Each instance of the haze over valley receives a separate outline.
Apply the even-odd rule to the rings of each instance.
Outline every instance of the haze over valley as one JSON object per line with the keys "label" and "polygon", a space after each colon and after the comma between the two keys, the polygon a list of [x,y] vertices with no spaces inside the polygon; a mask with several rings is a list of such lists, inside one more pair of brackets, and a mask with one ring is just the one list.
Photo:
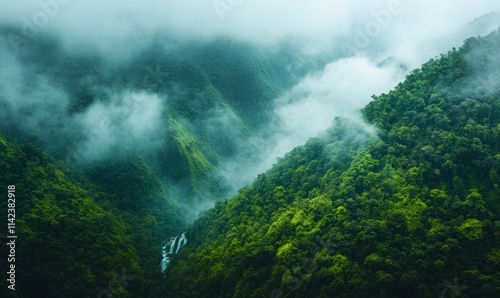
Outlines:
{"label": "haze over valley", "polygon": [[[0,189],[15,186],[16,262],[8,261],[8,246],[2,245],[2,263],[7,270],[15,264],[15,278],[3,279],[0,284],[7,297],[146,297],[364,297],[452,297],[452,293],[472,297],[494,297],[500,293],[499,173],[500,105],[499,52],[500,2],[485,0],[471,2],[390,0],[359,3],[338,0],[288,1],[106,1],[43,0],[38,2],[4,2],[0,11]],[[5,198],[1,204],[5,220],[11,207]]]}

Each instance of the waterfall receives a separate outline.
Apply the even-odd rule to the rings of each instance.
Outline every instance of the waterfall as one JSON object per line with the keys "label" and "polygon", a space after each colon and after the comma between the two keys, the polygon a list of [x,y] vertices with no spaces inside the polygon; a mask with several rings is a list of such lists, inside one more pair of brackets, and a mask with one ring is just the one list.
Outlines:
{"label": "waterfall", "polygon": [[177,254],[180,249],[187,244],[187,239],[185,235],[186,231],[179,236],[181,237],[171,237],[169,242],[168,243],[165,239],[161,244],[162,258],[160,265],[162,274],[163,273],[164,273],[170,262],[170,255],[175,254]]}
{"label": "waterfall", "polygon": [[177,254],[180,248],[184,246],[185,244],[186,246],[187,240],[187,239],[185,235],[185,231],[180,237],[180,238],[177,244],[177,248],[175,253]]}

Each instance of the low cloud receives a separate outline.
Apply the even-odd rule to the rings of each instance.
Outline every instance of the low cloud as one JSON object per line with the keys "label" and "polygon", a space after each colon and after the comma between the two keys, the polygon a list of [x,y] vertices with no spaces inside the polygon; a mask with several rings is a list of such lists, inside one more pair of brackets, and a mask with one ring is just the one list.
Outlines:
{"label": "low cloud", "polygon": [[80,112],[69,112],[73,100],[65,89],[52,82],[49,76],[44,75],[18,63],[16,56],[4,47],[0,47],[0,60],[4,62],[0,72],[0,107],[0,117],[5,120],[0,125],[4,130],[17,132],[18,136],[37,140],[41,144],[53,152],[66,155],[64,158],[71,162],[88,162],[104,158],[110,154],[110,150],[120,146],[146,151],[160,147],[163,143],[167,134],[166,117],[164,111],[166,96],[144,92],[121,90],[100,90],[107,95],[103,98],[95,98],[92,104]]}
{"label": "low cloud", "polygon": [[[221,174],[233,186],[237,186],[232,191],[250,183],[259,174],[266,171],[276,162],[276,158],[281,157],[294,148],[304,144],[310,138],[320,135],[330,127],[337,116],[349,118],[351,123],[357,123],[355,133],[359,133],[359,127],[364,127],[363,131],[373,133],[374,129],[363,122],[358,110],[371,101],[371,95],[387,92],[403,78],[404,74],[398,66],[390,63],[380,66],[366,57],[356,56],[335,61],[328,64],[320,72],[309,74],[290,90],[274,101],[274,109],[275,121],[267,128],[269,136],[258,135],[252,136],[249,143],[254,144],[253,155],[244,150],[238,150],[239,154],[223,162],[220,168]],[[241,143],[245,144],[249,140],[245,140]]]}
{"label": "low cloud", "polygon": [[[321,72],[309,75],[281,97],[276,100],[276,109],[277,121],[272,139],[272,146],[268,147],[263,164],[268,167],[274,163],[276,157],[280,157],[295,147],[303,144],[310,138],[319,135],[331,126],[336,116],[348,118],[353,122],[364,123],[358,111],[371,101],[371,95],[387,92],[401,80],[404,75],[397,65],[389,64],[381,66],[365,57],[357,56],[338,60],[327,65]],[[368,130],[372,129],[367,125],[363,125]]]}
{"label": "low cloud", "polygon": [[476,17],[489,12],[500,10],[500,2],[492,0],[480,0],[472,2],[441,1],[381,0],[366,1],[361,5],[355,2],[342,0],[316,0],[312,1],[286,0],[267,1],[263,0],[188,0],[180,2],[157,0],[148,1],[130,0],[126,1],[112,0],[104,2],[95,0],[82,1],[66,0],[42,0],[29,2],[9,2],[0,13],[0,24],[16,27],[13,32],[27,39],[42,33],[55,35],[62,40],[68,49],[96,51],[109,58],[130,57],[137,53],[160,33],[182,39],[210,39],[223,36],[242,41],[262,45],[270,45],[293,39],[301,40],[309,46],[329,49],[343,42],[352,43],[357,31],[368,33],[370,41],[364,50],[376,48],[414,58],[428,54],[424,49],[459,30],[464,24]]}
{"label": "low cloud", "polygon": [[116,146],[122,146],[140,151],[149,151],[153,149],[159,149],[165,140],[166,133],[166,122],[163,108],[165,105],[162,99],[154,94],[131,92],[112,96],[110,102],[97,102],[92,105],[83,113],[75,117],[81,126],[81,132],[85,137],[83,140],[74,144],[75,148],[72,158],[81,158],[88,162],[92,162],[107,157]]}
{"label": "low cloud", "polygon": [[356,110],[361,108],[371,101],[371,95],[389,91],[402,79],[402,75],[397,68],[390,65],[380,67],[365,57],[358,56],[339,60],[329,64],[319,73],[309,75],[282,97],[276,100],[276,111],[286,130],[285,135],[293,135],[289,142],[297,143],[296,136],[301,144],[308,138],[317,134],[329,127],[335,116],[349,115]]}
{"label": "low cloud", "polygon": [[24,134],[33,137],[37,137],[44,140],[46,144],[54,143],[58,134],[64,134],[71,125],[72,121],[67,122],[65,115],[70,101],[65,91],[52,85],[50,80],[46,77],[23,67],[19,64],[14,55],[4,46],[0,48],[0,61],[2,61],[2,66],[0,69],[0,106],[1,104],[0,115],[3,120],[0,126],[5,129],[14,130],[21,135]]}
{"label": "low cloud", "polygon": [[[103,90],[104,98],[94,98],[92,104],[77,113],[68,112],[71,99],[65,90],[43,75],[24,68],[17,63],[16,55],[21,47],[29,47],[32,40],[42,36],[52,36],[68,52],[101,56],[103,61],[124,66],[154,42],[165,40],[208,41],[223,37],[251,44],[259,48],[273,49],[285,42],[292,43],[304,64],[316,54],[324,64],[320,71],[309,72],[294,86],[276,99],[274,110],[275,120],[265,133],[251,134],[237,116],[224,114],[227,109],[221,106],[207,112],[204,119],[190,125],[202,125],[192,129],[207,135],[217,135],[218,129],[237,129],[219,139],[226,142],[230,157],[220,163],[220,173],[235,190],[248,183],[258,174],[266,170],[282,155],[327,129],[337,115],[361,121],[357,111],[370,101],[372,95],[387,92],[404,79],[406,71],[418,67],[428,59],[459,46],[471,35],[484,35],[500,24],[496,17],[479,26],[466,25],[475,18],[487,13],[500,10],[500,2],[493,0],[480,0],[472,2],[441,1],[381,0],[366,1],[362,4],[343,0],[318,0],[310,1],[288,0],[205,0],[167,1],[111,0],[107,1],[41,0],[37,1],[10,1],[0,12],[0,26],[4,28],[4,42],[0,47],[0,106],[0,116],[6,120],[2,126],[13,125],[17,129],[38,137],[49,146],[60,146],[63,139],[69,140],[66,155],[70,161],[96,161],[111,153],[116,146],[124,145],[142,151],[155,150],[163,145],[168,131],[165,115],[166,95],[130,90]],[[157,67],[147,69],[147,75],[141,80],[154,90],[163,82],[165,74]],[[485,84],[498,87],[493,75]],[[169,90],[172,97],[176,90]]]}

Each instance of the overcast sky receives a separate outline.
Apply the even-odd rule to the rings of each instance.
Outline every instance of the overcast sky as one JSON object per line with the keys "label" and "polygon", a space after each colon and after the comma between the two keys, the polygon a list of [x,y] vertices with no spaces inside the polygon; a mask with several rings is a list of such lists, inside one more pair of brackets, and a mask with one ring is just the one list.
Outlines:
{"label": "overcast sky", "polygon": [[[468,22],[489,12],[500,11],[500,0],[455,1],[449,0],[436,1],[426,0],[376,0],[358,1],[336,0],[156,0],[143,1],[135,0],[61,0],[15,1],[1,0],[0,24],[11,25],[11,32],[27,41],[39,34],[56,34],[69,50],[90,50],[110,59],[128,57],[147,45],[159,33],[182,39],[210,39],[221,36],[229,37],[262,46],[271,46],[292,38],[307,52],[316,53],[337,51],[343,60],[333,60],[319,73],[310,74],[300,83],[278,99],[278,111],[291,132],[307,123],[308,131],[301,131],[305,136],[310,136],[327,127],[332,115],[362,107],[369,101],[371,95],[390,90],[406,74],[398,71],[397,66],[402,63],[410,70],[419,66],[429,59],[454,47],[459,47],[468,34],[485,34],[495,28],[480,28],[483,32],[471,32],[463,30]],[[379,63],[389,57],[393,57],[392,65],[380,67]],[[296,93],[306,95],[300,100],[291,103],[289,98],[297,98]],[[302,108],[306,102],[310,109]]]}
{"label": "overcast sky", "polygon": [[116,50],[118,46],[129,48],[139,47],[145,43],[137,42],[137,38],[142,38],[145,42],[157,32],[165,32],[183,38],[209,38],[222,35],[229,36],[242,40],[262,44],[272,44],[292,37],[307,40],[309,45],[330,45],[338,41],[337,37],[347,34],[353,37],[359,31],[371,34],[368,47],[382,41],[397,49],[411,46],[426,47],[425,42],[451,34],[476,17],[491,11],[500,10],[500,1],[494,0],[459,1],[445,0],[441,1],[389,0],[350,1],[344,0],[186,0],[179,1],[165,0],[151,0],[147,1],[133,0],[61,0],[15,1],[1,0],[0,22],[24,28],[24,32],[30,34],[34,31],[55,33],[63,38],[68,45],[76,48],[87,47],[94,47],[105,52],[111,48]]}
{"label": "overcast sky", "polygon": [[[407,71],[417,67],[431,58],[461,45],[464,39],[474,35],[485,34],[500,25],[500,19],[490,26],[480,26],[474,30],[464,30],[468,22],[487,13],[500,11],[500,0],[455,1],[407,0],[378,0],[358,1],[336,0],[151,0],[59,0],[17,1],[1,0],[0,25],[10,25],[7,38],[11,43],[19,41],[11,36],[28,41],[39,34],[56,35],[68,51],[84,50],[97,53],[110,60],[119,62],[146,47],[159,34],[187,40],[208,40],[223,36],[269,48],[291,38],[306,53],[335,53],[335,57],[320,71],[308,74],[296,85],[276,99],[275,111],[281,125],[275,129],[274,143],[263,149],[263,161],[248,165],[244,164],[245,156],[227,164],[229,169],[245,166],[247,177],[234,184],[238,187],[247,183],[257,174],[266,170],[280,156],[328,128],[335,116],[354,117],[352,112],[366,105],[371,99],[371,95],[387,92],[404,79],[405,73],[399,66],[405,64]],[[94,118],[107,118],[115,126],[105,126],[103,135],[121,135],[116,131],[133,128],[138,136],[150,136],[149,131],[161,131],[154,127],[137,125],[134,119],[141,117],[123,110],[121,105],[129,106],[130,98],[145,98],[151,109],[147,109],[154,119],[158,118],[160,99],[150,95],[124,93],[109,105],[95,104],[81,118],[79,124],[88,124],[88,131],[96,130]],[[0,59],[3,67],[0,75],[6,90],[22,90],[22,86],[16,86],[14,57],[0,51]],[[23,105],[32,105],[39,98],[35,96]],[[388,57],[392,57],[389,63],[379,64]],[[228,169],[229,177],[234,177],[234,171]],[[20,95],[10,100],[19,100]],[[40,87],[46,84],[41,80]],[[125,118],[122,122],[115,120]]]}

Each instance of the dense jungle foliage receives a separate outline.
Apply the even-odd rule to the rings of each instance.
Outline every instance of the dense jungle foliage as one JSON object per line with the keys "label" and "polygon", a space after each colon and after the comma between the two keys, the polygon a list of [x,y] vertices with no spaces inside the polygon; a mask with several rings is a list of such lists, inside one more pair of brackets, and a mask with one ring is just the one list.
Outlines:
{"label": "dense jungle foliage", "polygon": [[[90,137],[64,123],[29,125],[29,116],[23,125],[40,131],[30,131],[15,121],[15,107],[8,91],[0,93],[0,190],[16,184],[16,266],[18,290],[7,297],[405,297],[498,297],[500,293],[500,119],[500,32],[467,40],[463,46],[428,62],[388,93],[376,96],[357,118],[337,118],[326,132],[280,158],[272,168],[228,200],[222,200],[228,186],[216,172],[221,162],[239,153],[252,159],[256,134],[264,140],[272,117],[273,100],[311,70],[321,69],[326,61],[305,61],[287,47],[268,53],[226,39],[196,45],[162,41],[147,48],[124,64],[112,64],[88,54],[69,54],[55,41],[40,34],[14,56],[23,69],[19,83],[25,96],[45,96],[38,85],[46,85],[60,91],[70,100],[66,119],[77,118],[95,104],[113,102],[113,94],[128,92],[154,94],[164,100],[162,147],[155,151],[125,144],[113,147],[108,157],[95,163],[86,161],[87,150],[75,148],[79,141]],[[164,277],[160,272],[160,242],[183,232],[192,210],[186,210],[197,198],[221,199],[187,227],[188,244],[173,258]],[[41,102],[21,112],[28,116],[55,108]],[[5,235],[0,232],[1,254],[8,256]],[[1,210],[7,210],[7,200],[0,201]],[[0,280],[2,291],[8,286],[5,278]]]}
{"label": "dense jungle foliage", "polygon": [[[41,35],[20,46],[17,53],[13,53],[8,41],[4,37],[11,33],[8,28],[0,28],[0,54],[11,53],[0,58],[14,61],[20,65],[10,66],[22,68],[18,83],[23,87],[20,96],[38,98],[32,106],[22,108],[22,116],[32,116],[38,123],[29,128],[17,126],[15,108],[7,102],[14,100],[9,89],[0,95],[0,114],[5,120],[0,123],[0,129],[15,137],[18,142],[33,143],[48,150],[54,157],[68,161],[81,168],[92,171],[92,166],[84,167],[93,150],[98,150],[107,137],[96,131],[76,131],[66,119],[82,117],[92,106],[103,105],[110,109],[125,105],[130,109],[147,109],[146,102],[136,98],[123,103],[121,98],[131,95],[159,97],[163,111],[160,127],[166,130],[163,134],[156,136],[154,141],[163,143],[160,148],[151,149],[151,144],[145,143],[140,153],[156,175],[162,178],[165,182],[183,190],[184,203],[190,203],[196,199],[213,200],[227,194],[230,186],[218,172],[221,163],[237,155],[255,157],[259,146],[251,140],[267,138],[265,129],[272,121],[273,100],[284,90],[291,87],[307,72],[321,67],[323,62],[314,60],[304,62],[292,46],[286,45],[268,52],[250,45],[221,38],[210,42],[179,41],[160,34],[152,44],[145,45],[139,53],[131,53],[129,57],[117,62],[106,61],[96,55],[85,52],[69,53],[59,41],[47,36]],[[55,114],[53,119],[35,119],[40,113],[54,111],[54,105],[63,106],[68,101],[64,115]],[[59,98],[45,90],[49,87],[64,95]],[[78,143],[90,138],[90,146],[83,148]],[[132,111],[122,111],[119,116],[126,117]]]}
{"label": "dense jungle foliage", "polygon": [[[12,48],[8,38],[16,28],[0,28],[0,60],[2,64],[0,102],[0,188],[6,190],[9,185],[16,185],[16,230],[20,237],[17,248],[17,291],[8,294],[20,297],[86,297],[90,296],[147,297],[164,280],[160,270],[161,242],[182,232],[187,222],[216,198],[227,195],[229,184],[218,174],[220,163],[238,154],[254,156],[257,144],[252,143],[263,128],[271,122],[272,100],[311,69],[322,67],[320,61],[302,61],[288,44],[268,53],[247,44],[220,39],[209,42],[181,41],[161,35],[139,53],[133,53],[122,61],[113,63],[85,51],[68,52],[58,40],[42,33]],[[104,157],[94,160],[91,155],[103,148],[110,137],[98,129],[86,131],[77,122],[94,106],[103,106],[110,110],[122,109],[112,121],[118,122],[138,110],[145,109],[146,101],[140,101],[143,95],[160,98],[161,117],[155,141],[163,146],[154,146],[134,140],[114,145]],[[4,232],[0,234],[2,255],[8,255]],[[138,102],[121,100],[129,94],[140,94]],[[7,210],[7,200],[1,200],[1,210]],[[7,288],[6,279],[1,280],[2,291]],[[191,208],[198,202],[204,203],[197,209]],[[7,212],[0,217],[7,219]]]}
{"label": "dense jungle foliage", "polygon": [[243,189],[232,199],[218,203],[192,224],[188,231],[190,242],[172,262],[163,290],[156,296],[171,297],[440,297],[499,297],[500,291],[500,87],[498,79],[500,72],[500,31],[485,37],[468,39],[462,47],[435,58],[410,73],[405,80],[388,93],[377,96],[362,111],[362,116],[373,128],[359,120],[337,118],[328,132],[291,151],[269,171],[259,176],[252,185]]}
{"label": "dense jungle foliage", "polygon": [[[163,189],[161,185],[136,155],[123,156],[127,161],[116,160],[121,172],[109,177],[114,187],[106,188],[92,184],[76,170],[63,162],[55,160],[31,145],[14,145],[0,135],[0,187],[6,190],[8,185],[16,185],[15,199],[16,209],[15,233],[19,237],[16,241],[16,292],[10,292],[8,297],[82,297],[103,295],[111,288],[113,294],[122,297],[129,297],[131,293],[147,293],[153,282],[161,280],[158,271],[158,240],[174,234],[185,223],[172,199]],[[8,247],[3,236],[1,251],[8,256]],[[2,291],[7,288],[6,278],[1,280]],[[7,210],[7,200],[1,202],[2,210]]]}

